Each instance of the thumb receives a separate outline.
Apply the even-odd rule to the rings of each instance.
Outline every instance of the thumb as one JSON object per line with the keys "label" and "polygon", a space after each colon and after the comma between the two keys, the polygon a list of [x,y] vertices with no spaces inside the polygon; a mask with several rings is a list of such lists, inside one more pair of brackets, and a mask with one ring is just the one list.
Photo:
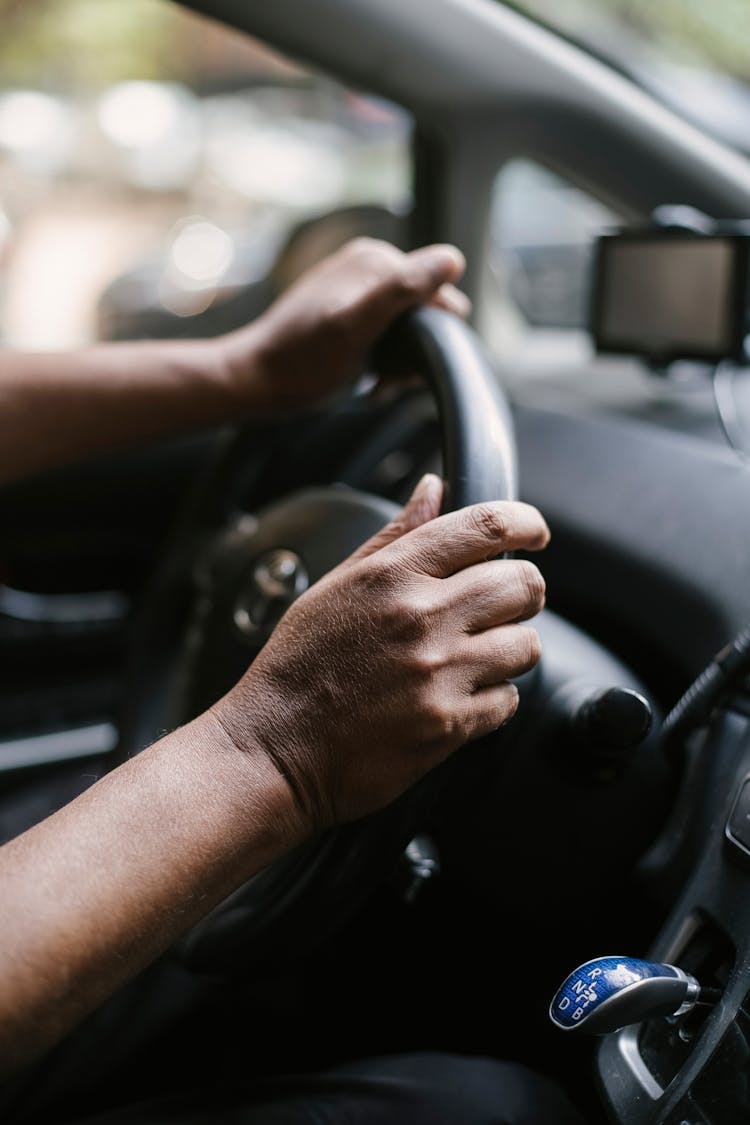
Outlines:
{"label": "thumb", "polygon": [[436,518],[439,514],[443,490],[443,482],[435,474],[427,473],[419,482],[406,505],[397,516],[361,546],[345,561],[344,566],[367,558],[412,530]]}

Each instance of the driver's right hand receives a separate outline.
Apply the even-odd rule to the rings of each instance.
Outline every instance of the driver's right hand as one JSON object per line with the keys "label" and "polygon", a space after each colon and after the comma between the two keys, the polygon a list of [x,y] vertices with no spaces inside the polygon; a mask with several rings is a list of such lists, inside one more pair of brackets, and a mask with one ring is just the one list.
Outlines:
{"label": "driver's right hand", "polygon": [[484,503],[438,517],[442,487],[437,477],[425,477],[401,514],[346,561],[323,578],[293,604],[241,681],[212,708],[213,714],[242,753],[267,757],[287,782],[297,807],[293,834],[302,839],[316,831],[361,817],[389,803],[457,748],[504,725],[518,708],[518,691],[510,680],[531,668],[541,657],[537,631],[523,623],[544,605],[545,584],[537,567],[529,561],[497,558],[504,551],[543,549],[550,538],[547,526],[537,509],[518,502]]}

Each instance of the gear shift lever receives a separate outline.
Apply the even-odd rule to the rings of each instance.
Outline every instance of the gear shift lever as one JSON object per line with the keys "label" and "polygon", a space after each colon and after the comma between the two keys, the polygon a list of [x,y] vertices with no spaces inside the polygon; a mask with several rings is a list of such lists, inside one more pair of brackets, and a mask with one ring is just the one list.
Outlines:
{"label": "gear shift lever", "polygon": [[698,1004],[713,1004],[719,999],[720,991],[713,989],[703,989],[694,977],[675,966],[627,957],[607,956],[586,962],[567,977],[553,998],[549,1011],[553,1023],[562,1030],[604,1035],[648,1018],[685,1015]]}

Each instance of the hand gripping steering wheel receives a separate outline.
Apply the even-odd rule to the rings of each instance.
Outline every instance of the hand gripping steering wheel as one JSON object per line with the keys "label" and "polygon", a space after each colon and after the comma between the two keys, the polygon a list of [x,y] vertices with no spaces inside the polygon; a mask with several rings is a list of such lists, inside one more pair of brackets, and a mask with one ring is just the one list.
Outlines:
{"label": "hand gripping steering wheel", "polygon": [[[123,737],[124,756],[145,746],[164,730],[192,718],[227,690],[247,667],[290,602],[392,518],[396,506],[372,494],[329,486],[297,490],[250,516],[242,514],[208,535],[195,513],[178,528],[155,576],[136,627],[131,705]],[[216,969],[304,951],[339,925],[391,870],[463,753],[459,751],[386,809],[308,842],[251,879],[195,926],[175,947],[181,958],[197,968]],[[438,406],[445,481],[445,510],[516,496],[516,461],[512,422],[507,401],[475,333],[455,316],[434,308],[421,308],[403,316],[383,338],[376,351],[424,375]],[[240,457],[234,440],[200,491],[199,512],[216,510],[228,480],[247,469],[247,451]]]}

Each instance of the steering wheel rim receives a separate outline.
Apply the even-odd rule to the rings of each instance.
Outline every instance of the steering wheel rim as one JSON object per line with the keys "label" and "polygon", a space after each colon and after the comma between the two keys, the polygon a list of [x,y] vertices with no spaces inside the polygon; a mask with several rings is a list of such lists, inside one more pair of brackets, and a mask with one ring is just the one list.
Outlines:
{"label": "steering wheel rim", "polygon": [[[422,817],[456,769],[454,755],[391,805],[370,817],[331,831],[271,865],[218,906],[174,947],[181,959],[197,969],[246,969],[258,960],[295,954],[342,923],[391,869],[417,829]],[[378,343],[374,354],[375,366],[417,371],[424,375],[438,406],[445,480],[444,511],[484,501],[516,498],[517,471],[513,428],[509,405],[477,334],[455,316],[437,308],[419,308],[401,317]],[[192,595],[173,570],[185,555],[183,534],[161,569],[161,596],[152,594],[150,602],[164,607],[167,584],[177,587],[183,615]],[[388,519],[388,510],[379,498],[349,493],[348,499],[374,520],[373,531]],[[164,636],[165,628],[141,629],[135,652],[152,652],[155,635]],[[215,479],[225,480],[231,452],[221,458]],[[141,685],[152,682],[147,668],[138,667]],[[136,748],[140,748],[159,733],[144,738],[142,722]],[[160,718],[157,708],[150,725]]]}
{"label": "steering wheel rim", "polygon": [[508,401],[481,342],[471,328],[456,317],[438,308],[422,307],[406,314],[390,328],[376,350],[376,362],[384,366],[396,363],[402,369],[406,366],[423,374],[436,400],[440,422],[445,484],[443,510],[448,511],[490,500],[513,500],[517,498],[517,455],[513,432],[513,423]]}

